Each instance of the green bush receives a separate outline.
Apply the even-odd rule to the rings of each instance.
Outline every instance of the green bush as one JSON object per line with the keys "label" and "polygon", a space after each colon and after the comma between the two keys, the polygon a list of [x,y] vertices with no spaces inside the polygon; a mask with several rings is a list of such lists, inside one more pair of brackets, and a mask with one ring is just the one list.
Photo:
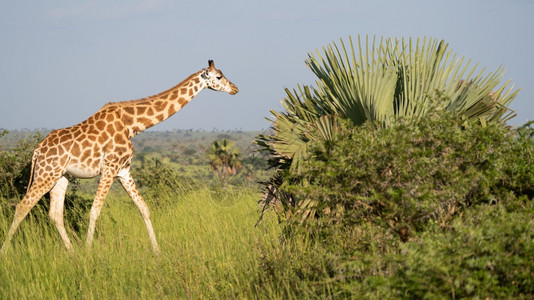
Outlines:
{"label": "green bush", "polygon": [[[38,133],[25,139],[21,139],[13,150],[3,150],[0,145],[0,198],[9,199],[19,198],[24,195],[28,184],[31,165],[32,151],[41,139],[41,135]],[[8,130],[0,132],[0,137],[8,134]]]}
{"label": "green bush", "polygon": [[528,298],[534,296],[534,221],[534,202],[524,197],[515,200],[515,204],[482,205],[466,211],[460,218],[455,218],[449,231],[424,233],[418,242],[406,244],[398,258],[399,268],[392,280],[392,286],[411,298],[430,298],[439,295],[447,295],[452,298],[473,297],[503,299],[513,296]]}
{"label": "green bush", "polygon": [[454,216],[448,228],[439,228],[438,224],[430,224],[426,232],[403,244],[385,228],[371,223],[364,223],[350,227],[335,225],[322,228],[320,237],[310,235],[310,231],[293,227],[291,237],[284,240],[276,250],[264,249],[260,261],[259,285],[268,284],[284,287],[285,291],[297,298],[329,298],[388,299],[394,298],[423,299],[457,298],[528,299],[534,297],[534,285],[531,279],[534,273],[534,202],[523,197],[511,203],[483,204],[467,209],[460,215]]}
{"label": "green bush", "polygon": [[153,158],[148,160],[144,160],[139,167],[133,167],[132,174],[135,179],[137,184],[142,191],[143,197],[149,199],[156,199],[155,203],[150,203],[150,205],[162,205],[163,203],[158,200],[170,198],[165,196],[176,194],[177,193],[191,190],[193,186],[193,179],[187,176],[182,176],[176,169],[156,158]]}
{"label": "green bush", "polygon": [[283,240],[277,252],[264,251],[261,262],[264,273],[259,275],[262,282],[274,282],[301,297],[377,298],[486,298],[529,298],[534,296],[534,286],[531,279],[534,274],[534,171],[532,131],[527,125],[517,132],[492,123],[456,125],[464,122],[451,114],[436,112],[418,121],[402,120],[385,129],[370,122],[356,128],[339,120],[339,133],[330,139],[312,146],[307,160],[302,162],[300,173],[286,172],[281,190],[293,197],[278,205],[279,216],[287,221]]}
{"label": "green bush", "polygon": [[424,229],[430,220],[445,227],[453,215],[467,207],[483,203],[494,203],[511,200],[523,195],[531,198],[534,194],[533,146],[528,139],[519,138],[507,129],[495,124],[462,126],[457,125],[459,121],[452,114],[434,113],[418,121],[404,119],[389,128],[382,128],[373,123],[368,123],[356,128],[340,120],[340,132],[331,139],[311,146],[309,159],[302,162],[301,172],[286,172],[282,190],[294,196],[295,205],[285,205],[286,217],[300,221],[312,217],[326,223],[339,222],[348,225],[369,221],[390,228],[399,234],[403,240]]}

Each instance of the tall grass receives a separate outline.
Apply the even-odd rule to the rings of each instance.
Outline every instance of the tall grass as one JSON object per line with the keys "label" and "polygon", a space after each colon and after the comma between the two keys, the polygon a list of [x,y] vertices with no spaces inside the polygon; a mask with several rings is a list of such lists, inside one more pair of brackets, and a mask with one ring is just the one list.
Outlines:
{"label": "tall grass", "polygon": [[[174,182],[164,181],[146,185],[143,191],[152,213],[152,220],[161,249],[160,256],[153,255],[143,221],[134,205],[118,185],[113,187],[98,222],[93,248],[89,251],[83,244],[88,221],[88,208],[82,200],[72,201],[77,207],[67,207],[70,233],[75,245],[75,253],[68,253],[47,215],[46,206],[37,206],[22,224],[5,256],[0,256],[0,299],[114,299],[118,298],[151,299],[321,299],[325,298],[388,299],[453,298],[534,299],[534,189],[532,129],[528,127],[514,135],[507,134],[505,129],[488,124],[484,127],[450,127],[451,120],[429,118],[427,123],[399,123],[397,127],[380,132],[370,125],[340,132],[347,135],[314,147],[315,162],[301,165],[310,180],[302,182],[300,194],[323,202],[332,208],[347,207],[343,220],[334,222],[319,214],[307,223],[300,224],[301,217],[279,225],[275,215],[267,213],[258,227],[253,227],[259,216],[257,202],[261,194],[249,188],[228,186],[211,187],[177,177]],[[11,200],[0,199],[0,241],[4,240],[12,215]],[[318,207],[318,212],[335,211]],[[75,199],[90,199],[85,194]]]}
{"label": "tall grass", "polygon": [[[0,299],[32,299],[81,298],[86,299],[129,298],[254,298],[259,291],[257,285],[261,252],[276,247],[281,229],[273,218],[253,227],[258,217],[256,201],[260,195],[248,188],[217,190],[204,187],[171,198],[147,199],[151,208],[151,217],[161,249],[161,255],[155,256],[151,251],[150,244],[143,221],[134,205],[124,193],[112,193],[108,198],[98,221],[95,242],[91,250],[86,249],[83,241],[86,236],[75,237],[74,232],[69,233],[76,243],[73,255],[66,251],[55,228],[44,215],[26,219],[17,233],[8,252],[0,260]],[[11,220],[0,212],[0,231],[5,233]],[[277,287],[269,287],[265,293],[275,295]]]}

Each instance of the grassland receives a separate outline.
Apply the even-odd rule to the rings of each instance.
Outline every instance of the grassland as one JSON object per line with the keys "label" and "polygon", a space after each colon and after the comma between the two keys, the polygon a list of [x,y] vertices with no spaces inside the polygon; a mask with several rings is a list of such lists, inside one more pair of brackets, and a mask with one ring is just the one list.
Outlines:
{"label": "grassland", "polygon": [[[6,255],[0,258],[0,299],[7,299],[111,299],[115,298],[146,299],[254,298],[258,287],[250,284],[256,283],[261,253],[276,246],[281,230],[273,218],[268,218],[258,226],[254,227],[258,217],[256,201],[259,195],[252,189],[239,189],[213,190],[208,187],[162,199],[147,199],[151,206],[153,222],[162,252],[158,257],[152,253],[144,224],[137,210],[125,193],[114,193],[109,196],[97,225],[96,241],[92,250],[86,249],[83,243],[85,232],[78,236],[71,232],[76,244],[74,254],[68,253],[65,249],[55,227],[35,212],[33,218],[26,219]],[[5,232],[9,222],[8,218],[0,217],[0,231]],[[274,287],[271,292],[276,293]]]}
{"label": "grassland", "polygon": [[[304,227],[268,211],[261,223],[254,227],[260,215],[257,201],[262,197],[254,181],[266,175],[260,158],[241,148],[246,165],[256,174],[252,181],[242,172],[226,185],[218,185],[203,156],[202,147],[210,142],[202,133],[155,133],[139,137],[148,140],[139,145],[132,172],[151,211],[152,220],[161,249],[159,256],[153,254],[143,221],[132,202],[118,184],[113,185],[97,225],[95,241],[92,250],[84,246],[90,205],[95,191],[96,179],[74,182],[67,197],[65,217],[69,233],[75,244],[74,254],[66,251],[57,231],[48,218],[46,200],[40,202],[22,224],[5,256],[0,256],[0,299],[345,299],[391,299],[450,298],[531,299],[534,294],[534,207],[532,183],[532,140],[517,141],[514,136],[493,135],[487,130],[472,137],[466,136],[469,130],[458,129],[454,135],[438,129],[422,135],[426,138],[439,136],[460,139],[452,142],[446,156],[461,164],[462,168],[452,168],[447,160],[439,164],[421,164],[432,161],[422,147],[403,146],[409,139],[403,135],[417,131],[399,129],[400,135],[390,132],[386,139],[374,138],[372,144],[361,148],[371,155],[366,166],[352,162],[341,163],[346,158],[352,159],[359,148],[342,139],[336,143],[341,154],[323,158],[337,161],[340,170],[328,172],[318,171],[314,178],[325,182],[315,195],[332,194],[334,199],[353,183],[339,187],[339,177],[349,180],[354,174],[367,175],[364,188],[373,188],[373,182],[379,186],[390,177],[371,176],[386,158],[418,160],[419,164],[394,162],[408,178],[385,185],[387,189],[384,197],[410,195],[389,192],[389,188],[401,183],[396,189],[439,188],[437,192],[424,192],[418,201],[394,201],[366,219],[343,226],[320,218]],[[15,150],[0,152],[0,182],[5,191],[0,197],[0,242],[3,241],[12,219],[13,207],[25,190],[28,161],[33,147],[30,142],[11,148],[5,143],[6,134],[0,142],[0,148]],[[440,195],[439,201],[450,201],[464,186],[474,192],[456,198],[465,202],[444,219],[431,218],[423,224],[413,223],[411,234],[405,240],[391,219],[404,226],[433,207],[429,201]],[[451,175],[437,184],[416,177],[426,173]],[[476,140],[491,141],[491,147],[464,146]],[[181,134],[192,140],[176,141],[167,134]],[[441,172],[423,171],[425,166],[446,168]],[[231,139],[248,140],[245,134],[230,134]],[[388,206],[396,215],[398,219],[388,217]],[[11,183],[21,186],[19,190],[10,188]],[[340,199],[350,201],[352,193]],[[460,146],[457,156],[451,151]],[[481,159],[483,163],[466,166]],[[454,184],[444,184],[448,177]],[[337,164],[327,163],[329,169]]]}

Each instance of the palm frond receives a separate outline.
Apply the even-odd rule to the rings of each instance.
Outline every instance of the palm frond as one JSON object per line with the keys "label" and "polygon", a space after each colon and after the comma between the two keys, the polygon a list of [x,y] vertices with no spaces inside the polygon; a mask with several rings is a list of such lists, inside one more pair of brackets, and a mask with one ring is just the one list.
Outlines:
{"label": "palm frond", "polygon": [[497,122],[504,124],[515,115],[508,107],[518,93],[508,81],[500,85],[501,80],[505,74],[504,68],[500,67],[494,72],[487,74],[485,69],[452,52],[445,41],[429,38],[419,39],[363,37],[358,36],[355,41],[349,36],[347,44],[341,38],[339,43],[333,43],[309,54],[306,63],[317,78],[315,87],[298,85],[294,90],[286,89],[286,96],[282,102],[285,111],[279,112],[272,111],[272,133],[258,136],[256,143],[271,154],[271,166],[281,171],[298,172],[300,161],[308,157],[310,143],[331,138],[336,131],[338,118],[346,119],[358,126],[368,121],[373,121],[385,127],[389,126],[398,118],[418,119],[428,113],[439,109],[451,111],[466,120],[476,120],[483,124],[487,122]]}

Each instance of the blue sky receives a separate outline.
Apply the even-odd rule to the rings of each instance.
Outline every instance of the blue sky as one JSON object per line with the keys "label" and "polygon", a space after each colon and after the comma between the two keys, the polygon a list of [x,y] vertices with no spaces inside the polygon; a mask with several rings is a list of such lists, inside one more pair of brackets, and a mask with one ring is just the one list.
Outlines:
{"label": "blue sky", "polygon": [[534,118],[534,4],[532,0],[491,1],[413,1],[409,0],[357,1],[277,1],[181,1],[159,0],[115,1],[49,1],[5,1],[0,2],[0,128],[14,129],[31,128],[61,128],[78,123],[94,113],[107,102],[137,99],[152,95],[171,87],[208,64],[210,58],[241,91],[235,96],[206,90],[201,92],[192,102],[170,119],[156,126],[154,130],[188,129],[219,130],[256,130],[268,128],[269,109],[281,110],[280,100],[284,98],[284,87],[294,88],[299,84],[313,84],[314,76],[304,63],[308,53],[340,39],[365,34],[389,37],[431,37],[446,40],[453,51],[494,72],[501,64],[507,69],[505,80],[510,79],[521,91],[511,107],[519,113],[511,124],[522,124]]}

